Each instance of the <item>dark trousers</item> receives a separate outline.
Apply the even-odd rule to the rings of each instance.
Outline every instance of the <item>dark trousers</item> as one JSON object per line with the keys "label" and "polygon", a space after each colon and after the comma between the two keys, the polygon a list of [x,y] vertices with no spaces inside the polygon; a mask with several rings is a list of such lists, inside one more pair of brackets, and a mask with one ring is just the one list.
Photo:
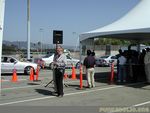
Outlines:
{"label": "dark trousers", "polygon": [[133,77],[132,82],[138,82],[140,72],[139,71],[140,69],[139,65],[136,64],[132,66],[133,72]]}
{"label": "dark trousers", "polygon": [[58,96],[61,95],[65,94],[63,92],[63,81],[64,69],[60,69],[56,68],[55,71],[55,79],[57,91],[58,92]]}

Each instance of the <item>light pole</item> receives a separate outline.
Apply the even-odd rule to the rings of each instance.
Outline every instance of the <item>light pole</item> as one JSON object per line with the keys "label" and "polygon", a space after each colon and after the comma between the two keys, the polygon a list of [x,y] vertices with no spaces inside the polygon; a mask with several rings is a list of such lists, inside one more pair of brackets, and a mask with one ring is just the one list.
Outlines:
{"label": "light pole", "polygon": [[75,47],[74,52],[78,50],[77,49],[79,45],[79,38],[78,33],[74,32],[71,34],[75,35],[75,39],[77,34],[78,39],[77,37],[77,41]]}
{"label": "light pole", "polygon": [[40,28],[40,43],[41,41],[40,45],[41,51],[41,56],[42,54],[42,43],[43,31],[45,29]]}
{"label": "light pole", "polygon": [[30,58],[30,0],[27,0],[27,60],[31,59]]}

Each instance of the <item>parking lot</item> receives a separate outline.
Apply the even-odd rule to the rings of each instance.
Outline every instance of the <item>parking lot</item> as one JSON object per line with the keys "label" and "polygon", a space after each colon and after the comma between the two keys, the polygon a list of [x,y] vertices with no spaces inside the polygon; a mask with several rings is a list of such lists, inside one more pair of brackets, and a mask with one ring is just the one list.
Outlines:
{"label": "parking lot", "polygon": [[[29,81],[29,76],[27,75],[18,75],[18,81],[16,82],[11,82],[11,79],[12,75],[2,75],[2,78],[1,85],[2,83],[0,107],[1,106],[7,105],[12,106],[129,106],[127,107],[136,106],[150,106],[150,86],[143,82],[133,83],[129,83],[120,85],[114,84],[109,84],[110,67],[96,67],[95,80],[96,78],[96,87],[91,89],[87,88],[86,87],[87,83],[84,74],[83,87],[82,91],[79,87],[79,82],[78,75],[76,80],[68,79],[70,78],[64,79],[64,80],[68,87],[64,86],[64,92],[65,94],[63,98],[59,98],[51,94],[54,90],[53,87],[53,83],[50,84],[46,87],[44,86],[52,80],[52,71],[47,69],[41,70],[39,74],[39,80],[37,81]],[[69,74],[71,74],[71,69],[69,70],[65,71]],[[76,70],[77,72],[77,76],[78,74],[78,70]]]}

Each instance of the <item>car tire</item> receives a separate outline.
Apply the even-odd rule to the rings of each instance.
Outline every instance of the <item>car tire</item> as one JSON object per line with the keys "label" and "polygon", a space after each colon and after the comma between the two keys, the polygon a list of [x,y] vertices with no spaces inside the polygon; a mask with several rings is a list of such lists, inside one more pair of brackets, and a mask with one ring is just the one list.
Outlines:
{"label": "car tire", "polygon": [[80,66],[80,62],[79,62],[77,63],[76,64],[76,68],[78,68],[79,70]]}
{"label": "car tire", "polygon": [[30,75],[30,72],[32,67],[31,66],[27,66],[26,68],[25,66],[24,72],[26,75]]}
{"label": "car tire", "polygon": [[49,69],[53,69],[53,64],[51,62],[49,65]]}

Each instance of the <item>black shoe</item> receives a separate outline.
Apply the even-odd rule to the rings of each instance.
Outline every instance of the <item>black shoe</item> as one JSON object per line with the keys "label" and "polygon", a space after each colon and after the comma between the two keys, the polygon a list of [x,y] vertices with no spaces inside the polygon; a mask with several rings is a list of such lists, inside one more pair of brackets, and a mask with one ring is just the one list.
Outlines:
{"label": "black shoe", "polygon": [[56,97],[62,98],[63,96],[64,95],[59,95]]}

